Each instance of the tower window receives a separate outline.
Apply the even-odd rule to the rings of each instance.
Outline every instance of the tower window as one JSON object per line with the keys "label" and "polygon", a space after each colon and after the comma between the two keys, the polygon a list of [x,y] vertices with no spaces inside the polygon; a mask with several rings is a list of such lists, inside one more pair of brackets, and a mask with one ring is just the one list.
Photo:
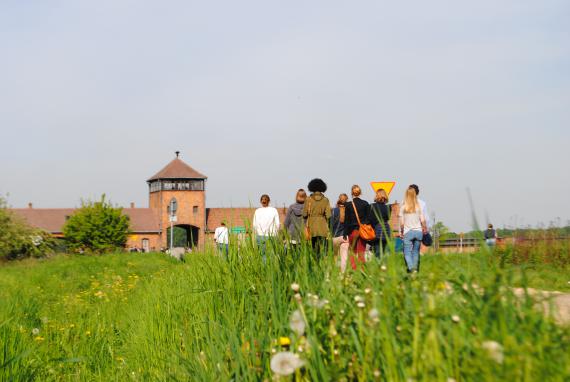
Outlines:
{"label": "tower window", "polygon": [[196,214],[197,214],[199,209],[198,210],[198,206],[193,206],[193,213]]}

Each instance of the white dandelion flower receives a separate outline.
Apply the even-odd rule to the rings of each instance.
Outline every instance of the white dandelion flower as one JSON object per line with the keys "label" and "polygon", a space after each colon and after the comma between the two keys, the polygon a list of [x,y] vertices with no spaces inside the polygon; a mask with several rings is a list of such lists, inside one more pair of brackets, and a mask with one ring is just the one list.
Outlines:
{"label": "white dandelion flower", "polygon": [[490,358],[499,364],[502,364],[504,360],[504,356],[503,349],[502,345],[495,341],[484,341],[482,344],[482,348],[486,350]]}
{"label": "white dandelion flower", "polygon": [[296,370],[304,365],[304,361],[291,352],[281,352],[276,354],[271,358],[270,365],[272,371],[276,374],[283,376],[287,376],[293,374]]}
{"label": "white dandelion flower", "polygon": [[377,322],[379,319],[379,312],[375,307],[368,312],[368,316],[372,321]]}
{"label": "white dandelion flower", "polygon": [[302,336],[304,334],[306,325],[303,317],[300,311],[299,310],[295,310],[292,314],[290,320],[290,327],[298,336]]}

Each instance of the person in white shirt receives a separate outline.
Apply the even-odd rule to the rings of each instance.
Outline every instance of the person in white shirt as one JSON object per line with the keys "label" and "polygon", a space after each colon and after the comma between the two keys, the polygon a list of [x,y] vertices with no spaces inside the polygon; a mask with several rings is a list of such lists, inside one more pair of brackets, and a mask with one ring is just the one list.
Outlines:
{"label": "person in white shirt", "polygon": [[270,198],[267,194],[261,196],[260,200],[262,207],[256,209],[253,219],[253,230],[256,237],[256,241],[264,262],[266,261],[267,246],[269,241],[277,235],[280,226],[279,215],[276,208],[269,206]]}
{"label": "person in white shirt", "polygon": [[403,238],[404,256],[406,263],[408,273],[419,271],[419,263],[420,249],[423,236],[427,231],[425,218],[414,188],[410,186],[406,192],[404,202],[401,207],[399,212],[400,228],[400,233]]}
{"label": "person in white shirt", "polygon": [[214,240],[217,245],[218,250],[220,254],[225,254],[226,258],[227,258],[229,251],[229,233],[227,228],[225,222],[222,222],[220,227],[216,227],[214,234]]}
{"label": "person in white shirt", "polygon": [[415,189],[413,190],[415,190],[418,202],[422,210],[422,212],[426,222],[426,226],[429,231],[431,228],[431,224],[430,217],[428,211],[427,205],[425,201],[419,198],[419,187],[415,184],[413,184],[408,187]]}

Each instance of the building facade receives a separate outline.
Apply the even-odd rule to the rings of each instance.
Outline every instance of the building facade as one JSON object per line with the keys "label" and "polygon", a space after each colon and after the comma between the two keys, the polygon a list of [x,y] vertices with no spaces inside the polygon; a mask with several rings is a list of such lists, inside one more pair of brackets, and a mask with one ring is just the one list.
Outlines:
{"label": "building facade", "polygon": [[[148,208],[136,208],[133,202],[129,208],[123,208],[123,213],[129,217],[131,232],[128,237],[127,248],[135,248],[147,252],[169,248],[171,239],[175,246],[191,248],[201,247],[213,239],[213,231],[224,221],[229,228],[236,233],[248,232],[255,208],[206,208],[206,187],[207,177],[194,169],[179,158],[179,152],[176,152],[176,157],[162,169],[147,180],[149,195]],[[57,237],[63,238],[63,227],[66,221],[75,212],[74,208],[36,208],[30,203],[27,208],[12,209],[12,211],[23,218],[30,225],[44,230]],[[284,208],[278,208],[282,224],[286,213]]]}

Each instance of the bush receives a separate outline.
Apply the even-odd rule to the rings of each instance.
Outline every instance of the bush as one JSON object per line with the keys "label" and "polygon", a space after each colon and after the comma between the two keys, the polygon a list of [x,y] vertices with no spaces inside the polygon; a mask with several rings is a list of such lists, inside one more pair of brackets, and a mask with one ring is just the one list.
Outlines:
{"label": "bush", "polygon": [[29,226],[19,217],[8,210],[6,200],[0,196],[0,259],[7,260],[19,259],[29,257],[42,257],[52,252],[52,247],[53,241],[50,235],[46,232]]}
{"label": "bush", "polygon": [[118,249],[122,249],[126,243],[129,230],[129,217],[122,213],[122,208],[118,207],[114,207],[111,203],[105,200],[104,194],[98,202],[87,201],[82,202],[82,206],[70,217],[63,228],[63,232],[68,244],[69,249],[78,252],[90,252],[101,253]]}

